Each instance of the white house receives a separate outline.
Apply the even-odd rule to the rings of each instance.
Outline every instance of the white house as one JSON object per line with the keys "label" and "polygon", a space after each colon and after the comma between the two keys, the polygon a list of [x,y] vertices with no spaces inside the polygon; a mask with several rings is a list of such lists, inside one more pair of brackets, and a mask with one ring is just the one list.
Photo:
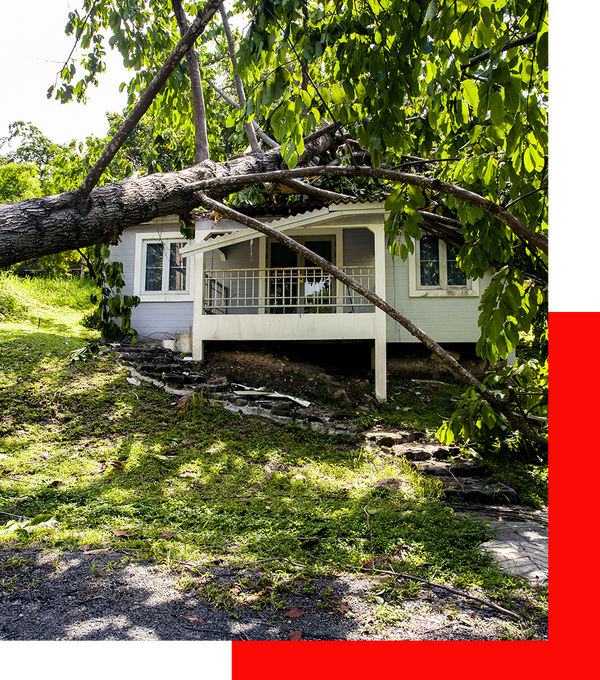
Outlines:
{"label": "white house", "polygon": [[[229,220],[201,217],[196,222],[195,241],[187,241],[180,235],[178,217],[162,218],[124,231],[121,243],[112,249],[111,259],[123,261],[127,293],[139,295],[142,303],[133,311],[132,324],[142,338],[168,339],[178,349],[192,351],[195,360],[203,359],[205,341],[243,341],[368,340],[372,342],[376,395],[383,400],[386,395],[386,349],[388,344],[418,342],[410,333],[362,297],[280,243]],[[482,280],[468,280],[456,264],[456,251],[436,236],[424,236],[407,262],[391,258],[384,229],[385,211],[383,203],[348,203],[310,209],[300,204],[290,216],[262,219],[273,227],[295,238],[377,293],[440,343],[475,343],[480,335],[477,323],[480,297],[489,280],[489,274]]]}

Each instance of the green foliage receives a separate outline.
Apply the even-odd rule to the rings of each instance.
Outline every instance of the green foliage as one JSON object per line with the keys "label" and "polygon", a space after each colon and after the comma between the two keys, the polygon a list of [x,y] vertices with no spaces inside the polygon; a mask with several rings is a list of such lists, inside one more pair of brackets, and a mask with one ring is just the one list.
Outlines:
{"label": "green foliage", "polygon": [[477,347],[478,355],[494,364],[500,359],[506,359],[509,353],[515,351],[520,342],[520,334],[530,333],[541,311],[544,319],[547,308],[547,285],[541,286],[533,282],[526,282],[522,271],[506,266],[495,272],[489,285],[482,296],[479,321],[482,331]]}
{"label": "green foliage", "polygon": [[[205,86],[211,156],[216,161],[245,151],[244,123],[254,120],[281,144],[283,158],[288,167],[296,167],[304,150],[304,137],[326,121],[338,121],[355,141],[347,142],[351,149],[362,148],[357,161],[377,167],[392,167],[458,186],[510,210],[530,231],[547,235],[547,186],[548,13],[546,0],[510,0],[471,2],[448,0],[391,0],[379,3],[287,0],[283,2],[253,0],[233,3],[237,18],[249,11],[249,28],[243,36],[234,31],[239,74],[244,83],[248,102],[241,109],[228,109],[212,90]],[[547,263],[545,256],[520,242],[506,225],[477,205],[436,190],[424,191],[402,183],[392,188],[378,185],[388,191],[386,228],[393,253],[406,260],[422,233],[422,209],[452,218],[461,225],[456,235],[462,244],[457,262],[469,278],[481,278],[492,269],[496,273],[480,304],[478,353],[493,364],[522,347],[525,336],[542,363],[546,355]],[[87,89],[104,69],[103,57],[107,47],[117,48],[134,74],[127,86],[130,107],[180,38],[170,5],[163,0],[132,0],[125,5],[114,0],[84,1],[82,11],[71,13],[66,32],[77,36],[86,53],[79,64],[68,64],[55,95],[62,100],[85,99]],[[148,112],[148,127],[129,140],[130,147],[113,164],[105,177],[114,179],[144,166],[149,170],[181,167],[190,162],[193,142],[192,109],[186,63],[179,64]],[[233,83],[221,24],[216,18],[195,45],[205,80],[210,78],[231,93]],[[345,145],[319,161],[349,164],[357,160]],[[250,187],[233,201],[261,203],[265,197],[263,188]],[[185,9],[191,16],[202,8],[201,2],[189,2]],[[101,146],[88,146],[89,163]],[[483,430],[477,427],[460,435],[468,438]],[[348,193],[361,196],[356,186],[347,185]],[[522,391],[536,391],[539,386],[534,382]]]}
{"label": "green foliage", "polygon": [[453,414],[439,429],[437,434],[441,441],[447,444],[457,441],[465,444],[476,442],[481,445],[484,453],[503,451],[511,456],[536,463],[547,462],[547,451],[542,451],[530,443],[521,432],[513,430],[503,414],[492,408],[482,396],[483,389],[489,389],[503,404],[523,418],[529,425],[543,434],[547,434],[547,414],[548,366],[547,361],[543,364],[534,358],[526,361],[519,361],[513,366],[495,370],[487,374],[479,388],[471,387],[467,389]]}
{"label": "green foliage", "polygon": [[91,247],[91,258],[88,262],[90,275],[100,289],[100,294],[94,292],[90,297],[91,302],[98,305],[94,311],[86,317],[85,322],[86,327],[97,329],[106,341],[121,341],[128,337],[134,341],[137,337],[137,331],[131,327],[131,317],[132,311],[140,302],[140,298],[136,296],[122,295],[122,289],[125,284],[123,277],[123,264],[119,262],[109,262],[110,250],[105,244]]}
{"label": "green foliage", "polygon": [[0,164],[0,203],[8,203],[35,197],[40,195],[41,190],[39,172],[36,166],[31,164],[8,163],[6,164]]}
{"label": "green foliage", "polygon": [[27,310],[26,304],[13,292],[5,287],[6,274],[2,273],[0,276],[0,314],[3,317],[16,318],[23,315]]}
{"label": "green foliage", "polygon": [[0,294],[15,301],[13,303],[20,313],[31,308],[32,313],[41,306],[55,306],[63,309],[80,310],[86,310],[90,308],[90,295],[97,290],[94,284],[88,279],[63,279],[23,278],[3,271],[0,275]]}

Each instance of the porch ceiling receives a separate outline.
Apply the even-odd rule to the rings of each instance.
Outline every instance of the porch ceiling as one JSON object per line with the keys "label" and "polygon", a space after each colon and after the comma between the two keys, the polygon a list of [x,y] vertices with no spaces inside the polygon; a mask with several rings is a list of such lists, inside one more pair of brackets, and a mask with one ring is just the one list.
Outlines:
{"label": "porch ceiling", "polygon": [[[346,216],[353,216],[368,213],[384,213],[384,206],[380,203],[360,203],[355,205],[341,204],[336,204],[320,208],[311,212],[281,218],[268,222],[271,227],[281,232],[300,227],[319,227],[329,221]],[[207,233],[202,241],[189,243],[181,252],[183,255],[198,254],[231,245],[240,243],[260,236],[262,234],[251,228],[243,228],[216,234],[212,230]]]}

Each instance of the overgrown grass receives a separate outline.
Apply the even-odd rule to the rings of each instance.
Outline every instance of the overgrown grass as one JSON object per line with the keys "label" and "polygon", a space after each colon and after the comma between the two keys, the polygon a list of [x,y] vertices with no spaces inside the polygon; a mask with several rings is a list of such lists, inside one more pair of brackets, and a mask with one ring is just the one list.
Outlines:
{"label": "overgrown grass", "polygon": [[[197,401],[195,408],[178,409],[176,398],[144,383],[134,387],[110,354],[82,362],[71,362],[70,351],[97,337],[79,324],[85,309],[82,285],[27,283],[2,276],[0,286],[27,305],[29,317],[5,320],[0,326],[0,524],[0,546],[42,545],[68,549],[118,547],[133,555],[175,566],[182,561],[204,564],[217,560],[238,564],[282,556],[304,564],[314,573],[327,573],[335,565],[358,567],[372,556],[386,557],[395,569],[488,593],[502,600],[524,585],[521,580],[501,574],[491,560],[476,549],[487,537],[486,526],[472,519],[458,516],[441,500],[438,483],[420,477],[403,459],[381,459],[364,448],[358,439],[336,438],[237,414]],[[374,487],[378,479],[403,476],[411,482],[410,492],[389,492]],[[50,514],[51,522],[31,527],[25,519]],[[385,417],[402,413],[393,400]],[[48,299],[61,299],[61,306],[49,305]],[[24,518],[22,528],[7,522]]]}
{"label": "overgrown grass", "polygon": [[52,317],[61,308],[63,316],[65,310],[89,310],[93,306],[90,300],[90,294],[98,289],[89,279],[51,279],[35,277],[22,278],[3,271],[0,275],[0,312],[8,316],[25,315],[35,316],[40,313],[48,312]]}

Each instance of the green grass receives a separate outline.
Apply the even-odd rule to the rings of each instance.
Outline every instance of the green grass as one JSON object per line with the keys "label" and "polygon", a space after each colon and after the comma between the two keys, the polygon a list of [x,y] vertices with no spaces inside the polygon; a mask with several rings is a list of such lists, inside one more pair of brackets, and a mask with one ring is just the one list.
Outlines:
{"label": "green grass", "polygon": [[[306,565],[312,573],[327,573],[336,565],[361,566],[372,554],[388,558],[395,569],[462,587],[475,589],[502,600],[525,587],[519,579],[502,575],[491,560],[475,549],[487,537],[484,524],[458,516],[441,499],[438,484],[417,474],[403,459],[383,461],[363,448],[358,439],[332,437],[237,414],[197,401],[196,408],[178,409],[175,397],[144,383],[136,387],[127,382],[128,373],[109,355],[73,363],[69,352],[98,337],[79,323],[86,310],[84,284],[32,283],[29,294],[26,282],[0,278],[0,291],[16,296],[28,310],[26,317],[11,317],[0,324],[0,512],[0,546],[38,546],[68,549],[118,547],[139,558],[148,558],[172,566],[184,561],[206,565],[217,558],[233,565],[271,558],[288,558]],[[378,479],[403,475],[411,481],[411,492],[401,494],[372,488]],[[19,527],[10,521],[50,514],[51,522]],[[393,400],[382,415],[392,423],[393,414],[405,414]],[[413,413],[414,425],[427,428],[431,413],[421,419]],[[264,563],[274,573],[286,564]],[[61,299],[61,306],[48,304],[49,299]],[[372,547],[365,508],[368,513],[373,539]]]}

